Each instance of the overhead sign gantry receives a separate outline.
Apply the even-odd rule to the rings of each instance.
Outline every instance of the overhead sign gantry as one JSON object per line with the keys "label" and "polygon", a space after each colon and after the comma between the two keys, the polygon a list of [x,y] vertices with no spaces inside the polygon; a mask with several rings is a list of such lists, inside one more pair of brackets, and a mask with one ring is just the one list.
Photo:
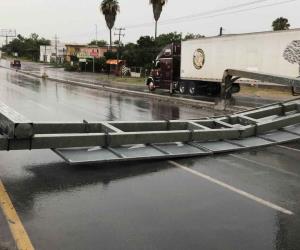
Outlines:
{"label": "overhead sign gantry", "polygon": [[[207,155],[224,152],[243,150],[256,147],[268,146],[276,144],[300,139],[300,99],[269,105],[228,116],[205,118],[194,120],[134,121],[104,121],[98,122],[90,121],[61,123],[57,122],[32,122],[0,102],[0,150],[20,150],[51,149],[67,162],[71,164],[93,163],[151,159],[167,159],[179,157],[185,157]],[[292,79],[286,82],[296,87],[300,85],[300,80]],[[241,71],[232,71],[235,76],[243,77]],[[227,76],[231,71],[226,71]]]}

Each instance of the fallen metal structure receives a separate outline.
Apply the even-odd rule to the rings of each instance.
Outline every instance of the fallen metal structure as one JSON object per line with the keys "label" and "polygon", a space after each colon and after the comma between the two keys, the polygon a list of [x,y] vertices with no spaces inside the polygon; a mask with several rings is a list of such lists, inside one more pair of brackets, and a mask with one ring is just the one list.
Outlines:
{"label": "fallen metal structure", "polygon": [[[75,123],[34,122],[30,121],[4,104],[0,102],[0,150],[20,150],[51,149],[70,164],[94,163],[120,161],[155,159],[166,159],[180,157],[202,156],[231,151],[243,150],[257,147],[268,146],[300,139],[300,98],[295,100],[269,105],[228,116],[206,118],[195,120],[135,121],[131,122],[123,121],[97,122],[86,121]],[[234,71],[227,71],[226,76],[245,75],[250,72]],[[294,86],[300,86],[300,79],[293,80],[293,82],[287,81]],[[253,73],[258,79],[258,73]]]}
{"label": "fallen metal structure", "polygon": [[300,78],[294,78],[278,75],[273,75],[259,72],[255,72],[242,70],[230,69],[228,69],[224,71],[222,82],[221,93],[221,99],[226,99],[231,98],[233,85],[236,81],[242,78],[245,79],[250,79],[262,82],[265,82],[278,84],[288,86],[291,88],[292,93],[298,95],[297,91],[295,90],[299,89],[300,85]]}

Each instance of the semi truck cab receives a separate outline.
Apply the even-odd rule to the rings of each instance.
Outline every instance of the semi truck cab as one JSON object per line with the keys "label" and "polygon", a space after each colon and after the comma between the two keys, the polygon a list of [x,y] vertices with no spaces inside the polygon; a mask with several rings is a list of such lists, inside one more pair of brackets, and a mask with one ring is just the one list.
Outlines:
{"label": "semi truck cab", "polygon": [[147,79],[146,83],[150,91],[154,91],[156,88],[169,89],[171,93],[176,89],[180,78],[180,52],[181,48],[180,44],[173,43],[168,45],[160,52],[155,61],[155,67],[151,70],[150,75]]}
{"label": "semi truck cab", "polygon": [[[197,79],[181,79],[180,75],[181,67],[181,43],[172,43],[163,48],[157,57],[155,61],[155,65],[151,71],[149,76],[146,81],[149,91],[153,91],[158,88],[163,89],[168,89],[171,95],[176,91],[182,94],[198,95],[215,96],[220,95],[221,89],[221,83],[213,81],[204,81]],[[191,55],[191,60],[193,60],[193,55]]]}

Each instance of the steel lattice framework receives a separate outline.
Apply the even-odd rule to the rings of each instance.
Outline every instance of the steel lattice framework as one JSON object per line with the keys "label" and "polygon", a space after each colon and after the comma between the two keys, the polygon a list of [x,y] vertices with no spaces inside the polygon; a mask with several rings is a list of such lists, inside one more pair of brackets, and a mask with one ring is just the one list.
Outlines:
{"label": "steel lattice framework", "polygon": [[[36,123],[30,121],[4,104],[0,104],[0,150],[14,150],[51,149],[71,164],[113,161],[120,161],[169,158],[205,155],[216,153],[239,150],[243,150],[255,147],[267,146],[279,143],[300,139],[300,98],[289,101],[269,105],[228,116],[205,118],[194,120],[136,121],[129,122],[119,121],[98,122],[88,121],[73,123],[40,122]],[[300,80],[244,71],[227,70],[224,75],[227,90],[230,83],[226,81],[234,76],[251,78],[278,82],[295,87],[300,87]]]}

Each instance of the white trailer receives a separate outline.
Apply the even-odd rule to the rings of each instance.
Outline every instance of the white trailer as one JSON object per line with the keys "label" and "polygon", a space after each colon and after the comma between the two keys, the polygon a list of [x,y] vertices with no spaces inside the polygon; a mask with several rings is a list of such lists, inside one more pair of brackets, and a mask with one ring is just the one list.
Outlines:
{"label": "white trailer", "polygon": [[[289,77],[298,77],[300,74],[300,29],[291,29],[293,30],[262,32],[230,35],[226,35],[215,37],[210,37],[184,41],[180,44],[171,44],[165,47],[157,57],[156,65],[146,83],[151,91],[157,88],[162,88],[169,89],[171,93],[175,90],[183,94],[188,93],[192,95],[219,95],[221,91],[221,83],[224,71],[229,68],[238,70],[258,72],[274,75],[281,75]],[[232,84],[232,94],[239,91],[239,83]]]}
{"label": "white trailer", "polygon": [[291,77],[297,77],[300,75],[299,71],[300,65],[300,29],[293,29],[293,30],[252,33],[203,38],[192,40],[182,42],[181,53],[181,79],[188,80],[221,81],[224,70],[228,68],[232,68],[236,69],[262,72],[270,74],[283,75]]}

